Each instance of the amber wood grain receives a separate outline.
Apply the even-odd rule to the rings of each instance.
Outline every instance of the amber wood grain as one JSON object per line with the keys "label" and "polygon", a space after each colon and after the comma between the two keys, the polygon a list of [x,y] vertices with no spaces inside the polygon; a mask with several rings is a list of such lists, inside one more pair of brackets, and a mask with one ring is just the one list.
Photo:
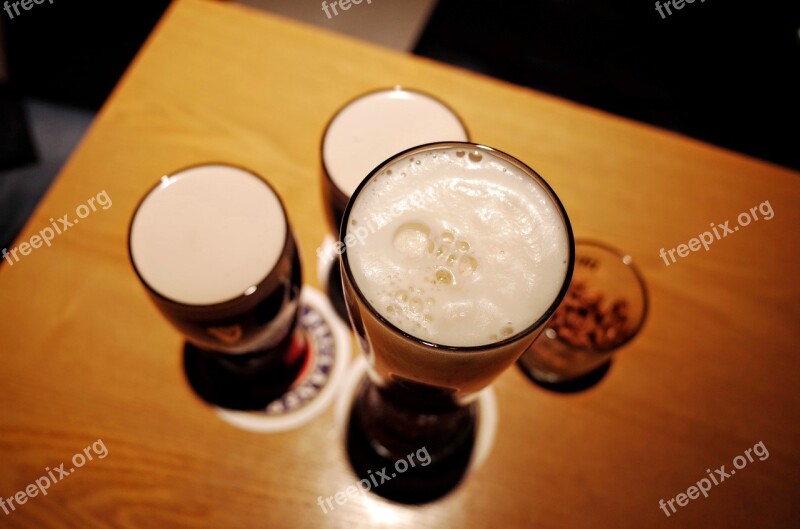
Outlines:
{"label": "amber wood grain", "polygon": [[[800,282],[797,275],[800,175],[795,172],[555,98],[411,56],[399,54],[229,4],[181,0],[169,10],[18,239],[16,246],[104,189],[114,202],[13,265],[0,265],[0,496],[7,498],[99,438],[110,451],[8,515],[0,511],[0,526],[23,528],[356,528],[379,527],[484,528],[787,528],[800,518],[799,394]],[[594,389],[575,395],[552,394],[534,386],[514,367],[495,383],[500,412],[498,438],[489,459],[447,498],[421,507],[400,506],[374,496],[352,500],[326,515],[316,506],[316,497],[332,495],[355,481],[344,455],[341,433],[330,411],[300,430],[277,435],[246,434],[223,423],[187,389],[180,367],[181,338],[152,307],[126,259],[126,229],[136,202],[160,175],[192,163],[227,160],[264,174],[284,199],[304,255],[304,281],[315,286],[315,250],[326,232],[320,192],[319,141],[327,120],[340,104],[363,91],[397,84],[419,88],[444,98],[465,119],[474,140],[505,150],[529,163],[550,182],[564,202],[578,236],[598,238],[628,251],[641,267],[649,288],[651,311],[642,333],[621,352],[608,376]],[[660,247],[672,248],[766,200],[774,208],[774,218],[755,223],[667,267],[658,255]],[[769,459],[756,461],[667,519],[657,504],[676,495],[761,440],[769,450]]]}

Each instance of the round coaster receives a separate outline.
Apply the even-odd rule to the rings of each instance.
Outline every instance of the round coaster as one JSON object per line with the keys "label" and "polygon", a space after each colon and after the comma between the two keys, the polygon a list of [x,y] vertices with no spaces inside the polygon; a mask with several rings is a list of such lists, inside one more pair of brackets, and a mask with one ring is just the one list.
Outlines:
{"label": "round coaster", "polygon": [[[498,425],[498,409],[494,389],[490,386],[479,392],[477,400],[478,412],[477,431],[471,458],[467,472],[473,471],[481,466],[490,453],[494,443]],[[355,359],[348,370],[334,409],[336,424],[343,438],[346,437],[349,417],[354,397],[361,381],[367,374],[367,363],[363,355]]]}
{"label": "round coaster", "polygon": [[320,291],[305,285],[301,290],[298,322],[308,341],[308,361],[297,380],[285,394],[271,402],[263,411],[238,411],[216,408],[217,415],[224,421],[236,427],[253,432],[266,433],[281,432],[297,428],[307,423],[320,414],[328,407],[345,378],[347,366],[351,356],[351,338],[349,330],[336,316],[328,300]]}

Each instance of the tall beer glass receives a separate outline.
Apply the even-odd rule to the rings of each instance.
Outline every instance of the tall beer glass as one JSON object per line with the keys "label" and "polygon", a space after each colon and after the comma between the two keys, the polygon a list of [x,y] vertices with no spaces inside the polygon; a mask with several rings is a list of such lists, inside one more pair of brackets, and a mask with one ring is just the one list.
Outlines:
{"label": "tall beer glass", "polygon": [[299,331],[295,332],[301,282],[301,270],[297,247],[281,200],[271,186],[251,171],[226,164],[205,164],[187,168],[162,178],[141,201],[132,218],[129,234],[129,255],[135,271],[157,308],[186,338],[184,361],[189,383],[200,396],[211,403],[234,409],[259,409],[283,392],[292,382],[302,366],[305,355],[304,339]]}
{"label": "tall beer glass", "polygon": [[433,460],[446,457],[461,441],[473,418],[472,400],[531,345],[559,304],[570,281],[574,260],[574,241],[567,214],[555,193],[534,170],[510,155],[482,145],[446,141],[411,148],[378,165],[357,188],[344,213],[340,241],[344,291],[351,322],[367,358],[369,377],[355,404],[358,420],[374,448],[388,458],[399,458],[425,445]]}

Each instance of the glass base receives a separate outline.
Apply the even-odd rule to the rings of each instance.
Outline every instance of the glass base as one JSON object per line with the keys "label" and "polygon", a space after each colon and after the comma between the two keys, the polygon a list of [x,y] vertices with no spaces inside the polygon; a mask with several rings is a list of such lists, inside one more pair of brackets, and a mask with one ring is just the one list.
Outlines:
{"label": "glass base", "polygon": [[589,389],[599,383],[606,375],[612,365],[612,361],[609,360],[590,372],[574,378],[566,378],[549,372],[537,370],[537,369],[520,361],[517,364],[522,371],[527,375],[529,379],[539,386],[554,392],[563,393],[573,393],[583,391]]}
{"label": "glass base", "polygon": [[[364,488],[369,484],[370,491],[392,501],[409,504],[419,504],[429,502],[446,495],[459,484],[469,468],[476,440],[478,413],[474,403],[443,414],[416,414],[410,410],[400,410],[378,397],[377,388],[365,378],[352,406],[348,424],[346,447],[349,459]],[[409,421],[415,422],[417,427],[410,427]]]}
{"label": "glass base", "polygon": [[212,405],[235,410],[262,410],[271,402],[288,391],[303,369],[308,356],[306,338],[302,330],[297,329],[290,336],[290,343],[280,346],[276,350],[234,355],[205,350],[188,343],[184,347],[184,373],[190,386],[201,399]]}

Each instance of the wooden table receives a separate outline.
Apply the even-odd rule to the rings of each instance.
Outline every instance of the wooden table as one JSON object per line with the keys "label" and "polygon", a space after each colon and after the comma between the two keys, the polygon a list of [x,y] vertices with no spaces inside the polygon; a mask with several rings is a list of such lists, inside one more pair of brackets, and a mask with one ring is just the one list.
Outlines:
{"label": "wooden table", "polygon": [[[10,266],[0,266],[0,496],[7,498],[100,438],[109,452],[0,519],[1,527],[37,528],[94,527],[324,528],[328,527],[537,528],[789,528],[800,519],[799,361],[800,280],[797,275],[800,174],[660,130],[433,62],[385,50],[232,5],[183,0],[172,7],[132,66],[15,244],[27,241],[51,222],[104,190],[114,202]],[[331,410],[303,428],[274,436],[243,432],[222,422],[186,388],[180,365],[181,338],[154,309],[126,260],[126,228],[137,201],[161,174],[189,164],[216,159],[250,167],[268,178],[286,202],[304,257],[306,283],[316,286],[314,252],[326,231],[319,185],[319,141],[327,120],[342,103],[360,92],[397,83],[439,94],[464,117],[474,140],[502,149],[528,162],[550,182],[564,202],[578,236],[598,238],[628,251],[643,269],[651,297],[650,317],[638,338],[622,351],[607,377],[590,391],[569,395],[551,393],[534,386],[514,367],[495,382],[500,414],[498,436],[491,457],[447,498],[419,507],[396,505],[375,496],[353,499],[326,516],[316,504],[317,497],[342,490],[354,481]],[[768,200],[775,217],[755,223],[667,267],[658,252],[689,241],[713,223],[721,223]],[[769,453],[667,518],[658,500],[670,500],[723,464],[729,473],[734,458],[762,440]]]}

